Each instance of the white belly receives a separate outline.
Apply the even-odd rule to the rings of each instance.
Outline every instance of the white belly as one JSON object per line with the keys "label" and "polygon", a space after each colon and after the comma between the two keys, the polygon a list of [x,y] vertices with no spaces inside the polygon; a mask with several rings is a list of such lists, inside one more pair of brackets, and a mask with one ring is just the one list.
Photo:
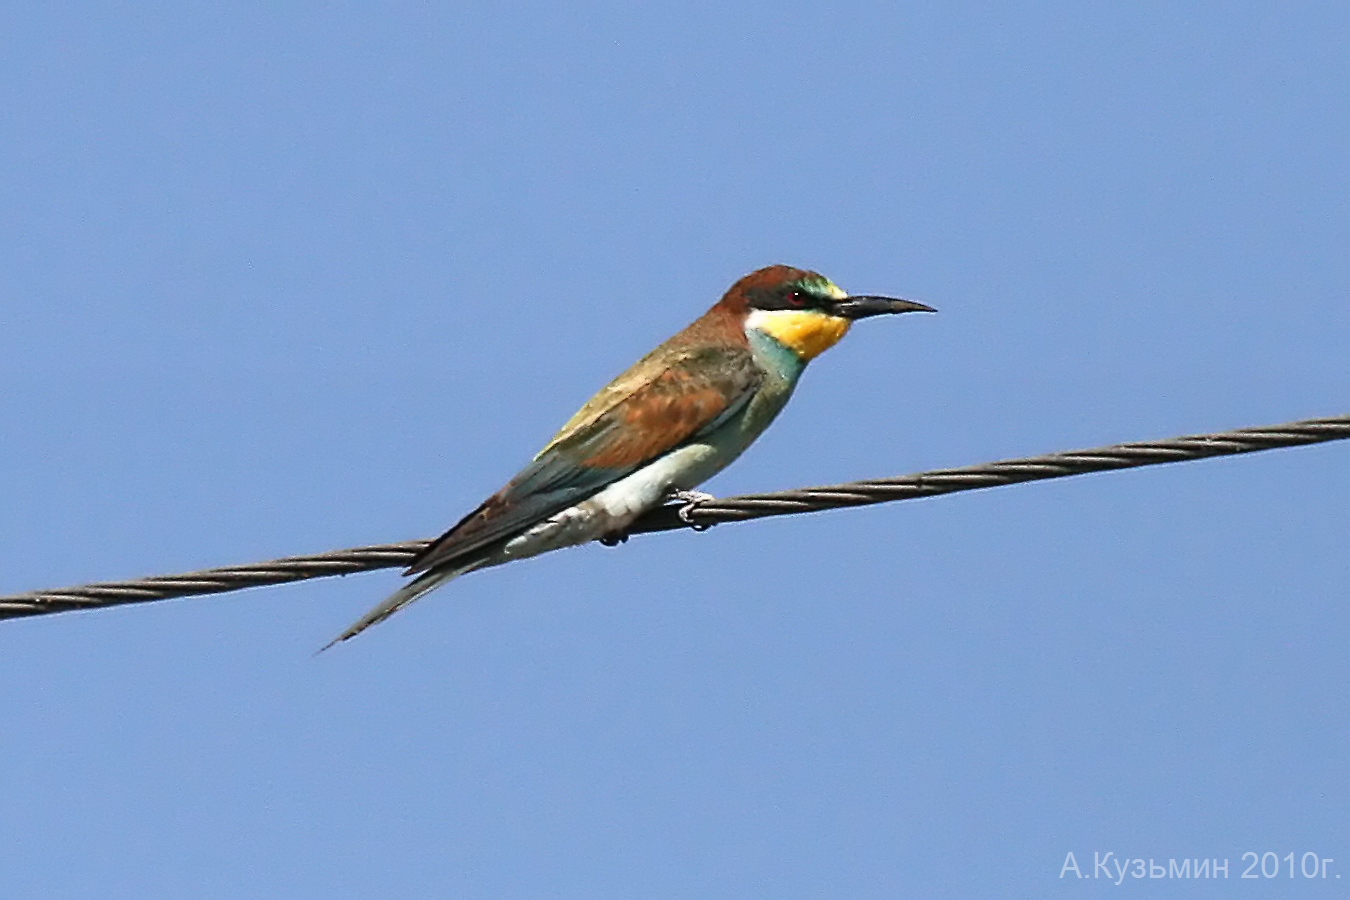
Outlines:
{"label": "white belly", "polygon": [[674,451],[603,489],[587,500],[559,512],[507,542],[499,555],[489,565],[528,557],[552,550],[585,543],[610,534],[623,532],[643,513],[661,504],[674,489],[690,489],[713,475],[729,462],[718,448],[708,444],[692,444]]}

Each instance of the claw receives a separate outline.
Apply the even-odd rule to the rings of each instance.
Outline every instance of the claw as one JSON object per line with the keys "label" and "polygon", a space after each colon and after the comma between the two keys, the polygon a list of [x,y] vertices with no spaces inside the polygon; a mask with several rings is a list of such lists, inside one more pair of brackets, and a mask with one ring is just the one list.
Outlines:
{"label": "claw", "polygon": [[712,523],[700,523],[693,520],[692,511],[700,504],[716,499],[714,495],[699,490],[681,490],[677,489],[670,492],[670,499],[684,503],[677,512],[678,518],[692,529],[696,531],[704,531],[712,527]]}

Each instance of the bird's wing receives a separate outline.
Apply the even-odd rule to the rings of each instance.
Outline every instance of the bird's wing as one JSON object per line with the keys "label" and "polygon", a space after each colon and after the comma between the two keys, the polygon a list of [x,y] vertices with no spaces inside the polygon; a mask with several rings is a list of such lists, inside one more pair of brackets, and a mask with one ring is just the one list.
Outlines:
{"label": "bird's wing", "polygon": [[525,469],[503,488],[438,539],[410,564],[407,575],[462,562],[464,557],[583,500],[663,454],[716,425],[741,408],[753,394],[764,376],[746,347],[688,347],[673,359],[648,356],[610,384],[582,409]]}

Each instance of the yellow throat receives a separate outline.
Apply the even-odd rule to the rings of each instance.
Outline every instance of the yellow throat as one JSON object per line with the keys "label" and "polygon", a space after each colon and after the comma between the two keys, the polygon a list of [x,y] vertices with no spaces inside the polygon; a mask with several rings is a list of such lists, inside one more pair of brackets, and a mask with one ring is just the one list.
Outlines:
{"label": "yellow throat", "polygon": [[814,310],[752,310],[746,322],[746,328],[757,330],[772,337],[792,350],[804,360],[809,361],[836,344],[849,330],[851,323],[849,319]]}

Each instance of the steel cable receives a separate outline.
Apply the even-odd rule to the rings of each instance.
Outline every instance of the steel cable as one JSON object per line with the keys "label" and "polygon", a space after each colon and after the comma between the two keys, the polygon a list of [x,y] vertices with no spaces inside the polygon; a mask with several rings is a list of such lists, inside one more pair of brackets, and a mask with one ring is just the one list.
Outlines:
{"label": "steel cable", "polygon": [[[1349,415],[1155,441],[1145,441],[994,462],[982,465],[788,491],[669,504],[649,512],[630,529],[630,534],[689,528],[704,529],[715,524],[889,502],[1097,472],[1262,451],[1350,438]],[[248,588],[404,566],[431,542],[415,540],[194,572],[0,596],[0,619],[227,592]]]}

